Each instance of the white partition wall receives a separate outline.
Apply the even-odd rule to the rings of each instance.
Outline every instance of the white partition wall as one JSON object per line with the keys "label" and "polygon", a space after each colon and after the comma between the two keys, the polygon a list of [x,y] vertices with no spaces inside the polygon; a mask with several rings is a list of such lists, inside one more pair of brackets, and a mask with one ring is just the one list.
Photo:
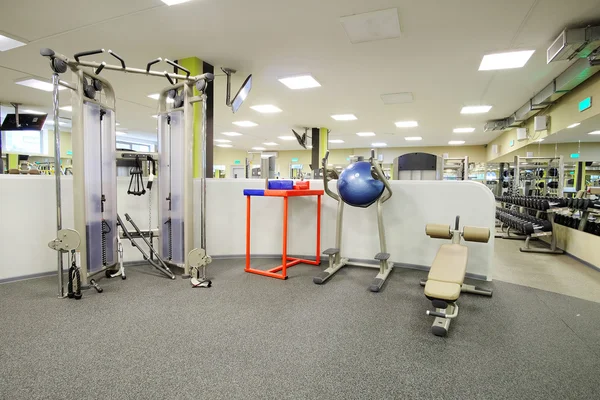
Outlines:
{"label": "white partition wall", "polygon": [[[430,223],[444,223],[453,226],[456,215],[461,215],[461,225],[488,227],[494,233],[495,211],[495,200],[489,189],[477,182],[421,181],[391,181],[393,197],[383,205],[387,245],[391,261],[419,268],[429,268],[437,251],[444,241],[432,239],[425,235],[425,224]],[[264,188],[264,180],[219,179],[207,181],[207,253],[213,256],[239,256],[245,254],[246,199],[242,191],[246,188]],[[283,203],[282,198],[252,197],[251,229],[251,253],[258,255],[281,255],[281,238]],[[375,206],[363,209],[346,206],[344,212],[343,238],[342,249],[343,256],[355,259],[370,260],[379,252]],[[314,197],[290,199],[288,245],[288,254],[308,256],[315,255],[316,201]],[[492,238],[488,244],[462,242],[469,247],[469,260],[467,271],[468,275],[492,280],[494,242]],[[333,247],[335,242],[336,201],[323,194],[321,249]],[[198,210],[200,185],[198,180],[195,184],[195,203]],[[311,181],[311,188],[322,189],[322,181]],[[335,191],[335,182],[331,182],[331,189]],[[196,236],[196,246],[200,242]],[[199,218],[195,222],[199,227]]]}

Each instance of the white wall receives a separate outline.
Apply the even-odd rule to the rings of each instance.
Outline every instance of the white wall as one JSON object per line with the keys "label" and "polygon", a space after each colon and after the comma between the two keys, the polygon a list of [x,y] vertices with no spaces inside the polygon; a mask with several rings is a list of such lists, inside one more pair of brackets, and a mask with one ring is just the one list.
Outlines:
{"label": "white wall", "polygon": [[[475,182],[417,181],[391,181],[395,195],[384,205],[384,212],[388,251],[391,255],[391,261],[426,267],[430,265],[442,241],[430,239],[424,233],[425,223],[453,223],[455,215],[461,215],[463,225],[486,226],[493,230],[495,203],[491,192],[481,184]],[[55,238],[56,222],[54,176],[17,176],[1,175],[0,180],[0,280],[56,271],[56,253],[47,247],[47,243]],[[209,254],[215,256],[238,255],[245,254],[246,199],[243,195],[243,188],[263,188],[263,180],[245,180],[215,179],[207,182],[207,245]],[[281,255],[282,198],[253,197],[252,202],[252,250],[253,254]],[[375,207],[364,209],[345,207],[342,251],[346,257],[371,260],[379,250]],[[316,198],[292,198],[290,202],[288,254],[315,255]],[[148,226],[148,197],[135,197],[126,195],[129,177],[118,178],[118,209],[121,216],[127,211],[143,230]],[[468,243],[470,251],[468,273],[492,279],[493,241],[488,244]],[[335,234],[336,202],[324,194],[323,198],[321,250],[334,246]],[[73,228],[72,178],[63,177],[63,228]],[[200,232],[199,181],[195,181],[195,231]],[[141,260],[140,253],[125,242],[125,261]],[[153,225],[157,226],[156,198],[153,198]],[[311,181],[312,188],[322,188],[321,181]],[[201,241],[196,233],[196,246]]]}

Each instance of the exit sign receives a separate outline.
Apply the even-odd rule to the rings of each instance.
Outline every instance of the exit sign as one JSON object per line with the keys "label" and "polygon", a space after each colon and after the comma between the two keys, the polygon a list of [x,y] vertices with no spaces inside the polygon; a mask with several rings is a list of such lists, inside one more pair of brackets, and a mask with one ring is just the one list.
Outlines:
{"label": "exit sign", "polygon": [[292,158],[291,161],[293,162],[297,162],[300,160],[297,158]]}
{"label": "exit sign", "polygon": [[588,97],[583,100],[579,102],[579,112],[581,112],[591,108],[592,104],[592,98],[590,97]]}
{"label": "exit sign", "polygon": [[580,158],[580,154],[578,153],[574,153],[569,156],[573,159],[577,159]]}
{"label": "exit sign", "polygon": [[509,144],[510,144],[510,147],[513,147],[514,145],[514,140],[511,140]]}
{"label": "exit sign", "polygon": [[72,155],[73,154],[72,151],[69,150],[65,153],[68,155]]}
{"label": "exit sign", "polygon": [[234,160],[234,164],[238,165],[242,163],[241,162],[240,160]]}

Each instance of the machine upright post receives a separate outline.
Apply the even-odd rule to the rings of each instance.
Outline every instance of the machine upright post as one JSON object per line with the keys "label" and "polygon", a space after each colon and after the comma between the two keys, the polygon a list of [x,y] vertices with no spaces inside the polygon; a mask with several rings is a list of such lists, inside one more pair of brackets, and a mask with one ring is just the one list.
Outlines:
{"label": "machine upright post", "polygon": [[[55,158],[56,206],[57,232],[62,230],[62,219],[61,196],[61,176],[60,153],[59,108],[59,76],[56,72],[52,74],[53,92],[53,103],[54,125],[54,144]],[[58,285],[58,298],[64,298],[63,272],[63,254],[59,250],[57,261]]]}
{"label": "machine upright post", "polygon": [[201,186],[202,186],[201,197],[201,248],[207,251],[206,246],[206,175],[207,173],[206,168],[207,164],[206,159],[207,152],[206,147],[207,134],[206,129],[207,119],[206,115],[207,111],[207,98],[206,94],[202,94],[202,122],[201,126],[202,132],[202,173]]}

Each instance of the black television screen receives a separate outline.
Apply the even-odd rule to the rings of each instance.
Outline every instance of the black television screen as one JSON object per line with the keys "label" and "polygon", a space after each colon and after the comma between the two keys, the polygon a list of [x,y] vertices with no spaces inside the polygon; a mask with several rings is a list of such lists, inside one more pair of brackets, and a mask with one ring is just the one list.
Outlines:
{"label": "black television screen", "polygon": [[19,114],[19,125],[17,126],[15,114],[7,114],[0,128],[0,130],[5,131],[15,131],[24,130],[41,131],[44,125],[47,115],[48,114]]}
{"label": "black television screen", "polygon": [[306,145],[306,133],[305,133],[302,135],[298,134],[293,128],[292,131],[297,140],[300,145],[301,146],[305,149],[307,148]]}
{"label": "black television screen", "polygon": [[250,92],[252,88],[252,75],[249,75],[246,79],[234,98],[232,102],[232,109],[233,113],[237,112],[240,107]]}

